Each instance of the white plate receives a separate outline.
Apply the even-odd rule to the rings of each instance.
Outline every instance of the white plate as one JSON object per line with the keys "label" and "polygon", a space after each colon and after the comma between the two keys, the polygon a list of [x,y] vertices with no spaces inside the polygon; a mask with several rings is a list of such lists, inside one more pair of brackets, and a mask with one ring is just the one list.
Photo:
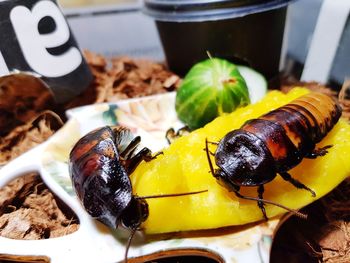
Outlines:
{"label": "white plate", "polygon": [[[80,228],[74,233],[61,237],[43,240],[16,240],[0,237],[0,254],[49,256],[52,263],[71,262],[101,262],[111,263],[123,260],[128,232],[122,229],[115,230],[108,228],[90,217],[84,210],[73,192],[67,166],[68,155],[72,147],[78,139],[89,131],[100,126],[120,124],[130,128],[134,134],[142,136],[142,143],[153,151],[157,151],[168,145],[164,134],[170,127],[179,128],[183,126],[177,119],[174,107],[175,93],[167,93],[167,94],[122,101],[114,104],[100,104],[76,108],[67,112],[69,120],[58,132],[43,144],[24,154],[7,165],[0,170],[0,187],[4,186],[11,180],[29,171],[38,171],[47,186],[75,212],[80,222]],[[173,255],[181,254],[200,255],[211,253],[212,257],[225,262],[268,262],[273,233],[280,219],[276,219],[259,225],[246,226],[195,232],[183,234],[179,233],[148,237],[139,233],[134,240],[129,252],[129,258],[145,256],[159,252],[164,256],[164,251],[171,251]]]}

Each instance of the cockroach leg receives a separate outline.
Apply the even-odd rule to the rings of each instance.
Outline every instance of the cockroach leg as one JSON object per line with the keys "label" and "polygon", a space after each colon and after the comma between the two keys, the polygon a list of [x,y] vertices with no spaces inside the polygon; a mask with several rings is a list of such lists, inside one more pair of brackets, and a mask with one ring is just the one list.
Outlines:
{"label": "cockroach leg", "polygon": [[[271,204],[288,209],[276,203],[262,199],[263,191],[263,185],[273,180],[279,174],[286,180],[298,188],[307,190],[315,197],[316,193],[299,181],[291,177],[288,171],[299,164],[303,158],[315,158],[326,155],[330,146],[326,146],[315,150],[315,145],[323,139],[339,120],[342,110],[339,104],[326,95],[314,92],[300,97],[285,105],[269,112],[257,118],[249,120],[238,129],[230,131],[217,143],[206,140],[206,153],[211,172],[220,185],[224,186],[241,198],[257,201],[265,217],[264,204]],[[257,186],[259,198],[243,196],[239,193],[239,186]],[[216,167],[215,171],[211,160],[213,154],[209,149],[209,144],[217,145],[214,156]],[[300,217],[300,212],[293,212],[298,214]]]}
{"label": "cockroach leg", "polygon": [[138,153],[131,158],[127,160],[125,160],[125,164],[128,174],[131,174],[142,160],[146,161],[147,162],[151,161],[157,158],[158,155],[163,154],[163,152],[158,152],[154,155],[153,156],[151,150],[145,147],[146,148],[141,149]]}
{"label": "cockroach leg", "polygon": [[295,186],[295,187],[300,189],[304,189],[308,191],[312,194],[312,197],[315,197],[316,195],[316,193],[311,189],[296,179],[295,179],[287,172],[281,172],[279,173],[284,180],[289,182]]}
{"label": "cockroach leg", "polygon": [[202,150],[206,151],[213,156],[215,156],[215,153],[209,150],[208,144],[217,145],[219,144],[217,142],[213,142],[209,141],[206,139],[206,147]]}
{"label": "cockroach leg", "polygon": [[93,217],[110,227],[115,228],[121,225],[131,231],[126,247],[124,259],[127,263],[128,252],[133,238],[136,231],[140,229],[141,224],[147,220],[149,213],[146,199],[155,198],[161,198],[190,195],[207,192],[207,190],[197,191],[184,193],[166,194],[138,197],[133,194],[131,181],[129,177],[141,161],[151,161],[163,152],[159,152],[153,155],[150,149],[144,148],[137,152],[141,139],[140,137],[133,138],[131,132],[127,128],[119,126],[106,126],[94,130],[85,135],[75,144],[70,153],[69,160],[69,172],[77,195],[87,212]]}
{"label": "cockroach leg", "polygon": [[153,155],[152,155],[151,159],[147,160],[144,161],[150,161],[155,159],[160,155],[164,154],[163,151],[159,151],[157,152]]}
{"label": "cockroach leg", "polygon": [[140,163],[142,160],[148,161],[152,160],[152,154],[151,150],[147,148],[144,148],[135,155],[133,157],[126,160],[125,161],[125,166],[128,174],[131,174],[136,168]]}
{"label": "cockroach leg", "polygon": [[[215,153],[209,150],[209,154],[212,154],[210,155],[215,156]],[[204,148],[204,150],[205,150],[205,149]]]}
{"label": "cockroach leg", "polygon": [[[241,187],[232,184],[230,185],[234,186],[232,189],[237,197],[240,198],[253,201],[261,202],[265,204],[268,204],[276,206],[286,210],[301,218],[306,219],[307,219],[307,215],[300,212],[296,210],[292,209],[289,208],[281,204],[261,198],[259,198],[248,196],[244,196],[239,192],[240,188]],[[266,216],[262,210],[262,212],[263,214],[266,220],[267,217],[265,217]]]}
{"label": "cockroach leg", "polygon": [[140,136],[136,136],[129,144],[124,151],[120,153],[120,156],[123,158],[127,159],[131,158],[131,157],[134,153],[141,141],[141,140]]}
{"label": "cockroach leg", "polygon": [[[265,205],[262,201],[258,201],[258,206],[261,210],[263,214],[265,220],[267,221],[268,219],[266,214]],[[264,187],[264,185],[259,185],[258,188],[258,195],[259,199],[263,199]]]}
{"label": "cockroach leg", "polygon": [[183,126],[185,127],[180,128],[177,132],[178,135],[183,136],[183,135],[191,132],[190,128],[187,126]]}
{"label": "cockroach leg", "polygon": [[207,141],[208,144],[217,145],[219,144],[219,142]]}
{"label": "cockroach leg", "polygon": [[181,128],[176,132],[175,132],[174,128],[169,128],[166,132],[166,136],[165,136],[169,144],[170,144],[175,140],[182,136],[187,134],[191,132],[191,131],[188,126],[185,126]]}
{"label": "cockroach leg", "polygon": [[166,132],[165,138],[167,139],[168,144],[171,144],[176,138],[176,134],[174,128],[169,128]]}
{"label": "cockroach leg", "polygon": [[328,145],[321,148],[315,149],[314,148],[313,152],[310,153],[305,156],[305,158],[312,159],[314,159],[318,157],[324,156],[328,153],[328,149],[332,147],[334,145]]}
{"label": "cockroach leg", "polygon": [[210,157],[211,152],[209,150],[208,144],[210,143],[207,139],[206,137],[206,146],[205,144],[206,148],[205,148],[208,161],[210,169],[211,172],[214,177],[215,175],[215,171],[211,160]]}
{"label": "cockroach leg", "polygon": [[213,152],[210,150],[206,148],[202,149],[205,151],[208,151],[209,154],[215,157],[215,152]]}

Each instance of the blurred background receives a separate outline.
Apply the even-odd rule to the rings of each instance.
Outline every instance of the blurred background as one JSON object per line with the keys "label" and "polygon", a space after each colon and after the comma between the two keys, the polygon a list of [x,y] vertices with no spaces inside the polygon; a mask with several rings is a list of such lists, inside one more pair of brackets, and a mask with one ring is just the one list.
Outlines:
{"label": "blurred background", "polygon": [[[142,13],[142,0],[58,0],[76,38],[81,48],[90,50],[107,56],[128,55],[128,56],[149,58],[158,61],[164,61],[164,55],[154,21]],[[310,47],[322,5],[328,0],[298,0],[289,5],[285,38],[285,57],[281,65],[284,71],[297,77],[301,77]],[[336,49],[336,53],[332,57],[327,82],[340,87],[346,78],[350,76],[350,21],[348,16]],[[329,0],[327,10],[323,15],[332,23],[338,19],[339,3],[346,0],[334,0],[334,6],[329,7]],[[314,80],[322,81],[322,76],[317,79],[311,74],[303,79],[307,81]],[[329,40],[328,32],[324,32],[321,42]]]}

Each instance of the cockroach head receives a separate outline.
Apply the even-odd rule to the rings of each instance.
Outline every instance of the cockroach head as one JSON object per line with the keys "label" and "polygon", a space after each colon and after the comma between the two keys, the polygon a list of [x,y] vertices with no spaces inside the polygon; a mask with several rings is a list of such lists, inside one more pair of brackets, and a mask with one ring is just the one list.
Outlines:
{"label": "cockroach head", "polygon": [[270,152],[262,141],[253,134],[241,130],[237,130],[229,133],[221,140],[215,153],[216,163],[220,171],[216,171],[216,176],[220,176],[222,181],[228,181],[232,184],[240,186],[255,186],[263,184],[273,180],[276,175],[276,172],[274,166],[274,161]]}
{"label": "cockroach head", "polygon": [[121,218],[121,222],[123,226],[129,229],[138,229],[143,222],[148,218],[149,213],[148,204],[145,199],[140,198],[136,198],[134,195],[131,200],[130,205],[124,210]]}

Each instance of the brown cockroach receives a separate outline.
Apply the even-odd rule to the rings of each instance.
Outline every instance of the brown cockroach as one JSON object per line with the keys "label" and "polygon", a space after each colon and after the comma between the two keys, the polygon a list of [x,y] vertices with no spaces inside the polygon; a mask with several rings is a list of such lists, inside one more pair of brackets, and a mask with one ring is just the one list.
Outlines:
{"label": "brown cockroach", "polygon": [[121,225],[131,231],[125,254],[125,261],[127,261],[128,250],[134,233],[139,229],[141,225],[148,217],[149,213],[147,199],[166,197],[172,197],[188,195],[205,192],[208,190],[193,192],[169,194],[155,195],[139,197],[132,193],[132,185],[129,176],[142,160],[150,161],[156,158],[159,153],[152,155],[151,150],[145,147],[136,152],[141,140],[139,136],[133,137],[129,129],[121,126],[106,126],[94,130],[85,135],[78,141],[70,152],[69,163],[69,170],[75,192],[82,203],[86,211],[93,217],[112,228],[116,228]]}
{"label": "brown cockroach", "polygon": [[[315,192],[305,185],[291,176],[288,171],[299,164],[303,158],[314,158],[325,155],[330,145],[315,150],[316,144],[322,140],[338,121],[342,112],[341,108],[337,102],[333,101],[330,97],[320,93],[312,92],[294,100],[288,104],[270,112],[256,119],[249,120],[239,129],[229,132],[218,143],[206,141],[206,151],[211,173],[220,183],[235,193],[236,197],[257,201],[265,219],[267,219],[264,203],[272,204],[294,212],[300,216],[306,217],[300,213],[270,201],[263,199],[264,185],[274,179],[278,175],[298,188],[307,190],[315,197]],[[241,186],[258,186],[258,198],[243,195],[239,192]],[[216,153],[210,153],[208,143],[217,145]],[[215,156],[215,162],[218,168],[214,169],[210,156]]]}

